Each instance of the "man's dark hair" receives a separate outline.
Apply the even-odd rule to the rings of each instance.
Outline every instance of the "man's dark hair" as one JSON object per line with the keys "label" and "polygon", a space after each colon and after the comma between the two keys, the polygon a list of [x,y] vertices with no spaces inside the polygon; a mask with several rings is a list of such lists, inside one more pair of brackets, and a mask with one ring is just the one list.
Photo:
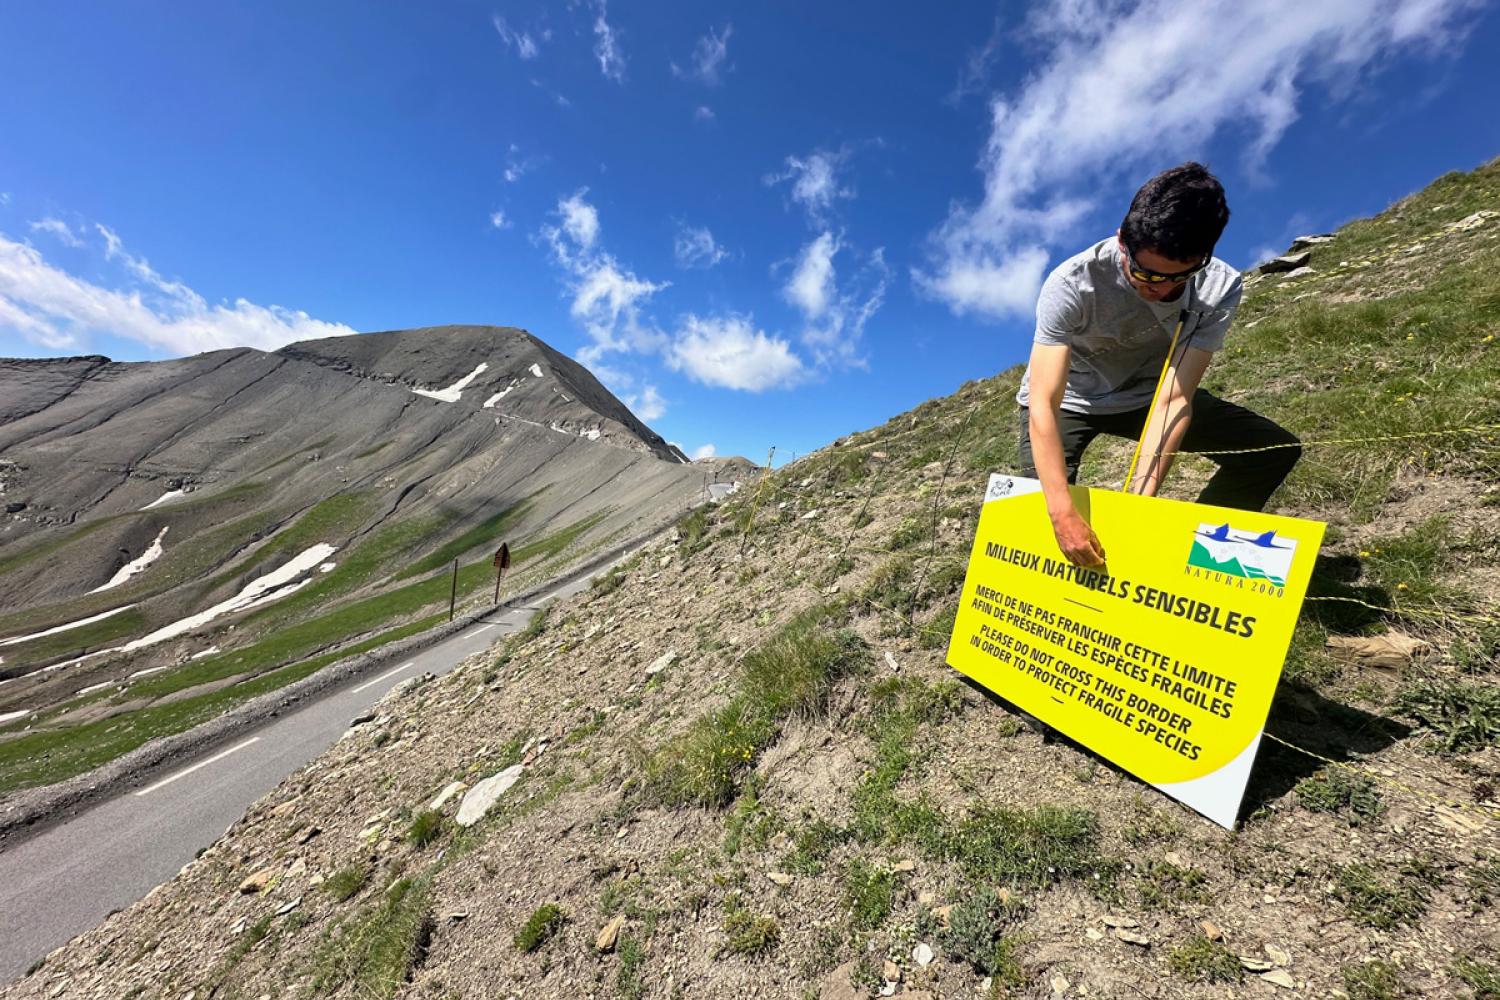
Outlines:
{"label": "man's dark hair", "polygon": [[1121,239],[1129,251],[1150,250],[1174,261],[1193,261],[1211,253],[1227,223],[1229,214],[1222,185],[1201,163],[1188,162],[1162,172],[1148,180],[1136,193],[1120,228]]}

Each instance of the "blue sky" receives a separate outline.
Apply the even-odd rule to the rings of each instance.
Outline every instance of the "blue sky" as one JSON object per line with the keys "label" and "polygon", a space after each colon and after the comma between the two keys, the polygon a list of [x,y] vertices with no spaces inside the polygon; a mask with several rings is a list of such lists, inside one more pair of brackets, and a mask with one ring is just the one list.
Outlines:
{"label": "blue sky", "polygon": [[0,357],[102,353],[121,360],[157,359],[240,345],[269,349],[307,337],[454,323],[520,325],[587,364],[661,433],[689,450],[787,459],[1025,359],[1035,292],[1050,266],[1114,230],[1135,187],[1153,172],[1191,157],[1207,161],[1227,186],[1233,216],[1218,255],[1244,268],[1291,240],[1379,210],[1449,169],[1469,169],[1500,153],[1500,60],[1500,11],[1478,0],[1208,0],[1188,6],[1108,0],[927,4],[730,4],[524,3],[356,4],[9,4],[0,20],[0,312]]}

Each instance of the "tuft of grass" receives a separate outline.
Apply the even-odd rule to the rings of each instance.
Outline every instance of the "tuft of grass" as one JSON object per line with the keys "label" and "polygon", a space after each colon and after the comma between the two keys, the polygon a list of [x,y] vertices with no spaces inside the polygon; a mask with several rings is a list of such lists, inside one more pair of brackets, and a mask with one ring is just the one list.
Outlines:
{"label": "tuft of grass", "polygon": [[1460,635],[1450,645],[1450,655],[1457,667],[1464,672],[1474,674],[1492,671],[1500,661],[1500,623],[1484,623],[1468,635]]}
{"label": "tuft of grass", "polygon": [[635,936],[626,934],[620,938],[617,949],[620,964],[616,979],[616,986],[623,1000],[639,1000],[644,994],[644,985],[641,980],[641,974],[646,956],[645,948]]}
{"label": "tuft of grass", "polygon": [[1500,898],[1500,861],[1487,858],[1482,858],[1469,869],[1468,883],[1471,898],[1476,906],[1486,906],[1491,904],[1496,898]]}
{"label": "tuft of grass", "polygon": [[958,609],[956,602],[940,611],[938,615],[920,629],[918,643],[922,649],[947,649],[955,626]]}
{"label": "tuft of grass", "polygon": [[850,832],[859,840],[874,843],[903,840],[919,844],[928,855],[943,856],[949,827],[942,815],[921,796],[914,802],[898,796],[895,791],[908,771],[932,752],[922,747],[917,737],[923,727],[936,725],[958,708],[958,686],[952,682],[931,686],[915,678],[901,677],[882,679],[871,688],[871,709],[866,729],[876,746],[876,760],[854,791],[854,816]]}
{"label": "tuft of grass", "polygon": [[946,852],[972,877],[989,882],[1039,888],[1070,879],[1102,885],[1112,884],[1121,867],[1119,862],[1099,853],[1098,819],[1090,810],[1043,804],[1030,811],[983,806],[951,832]]}
{"label": "tuft of grass", "polygon": [[363,908],[356,916],[331,928],[322,939],[314,960],[313,989],[321,994],[332,993],[352,983],[356,995],[384,1000],[395,995],[425,959],[434,926],[428,906],[429,882],[425,879],[401,878],[392,884],[378,901]]}
{"label": "tuft of grass", "polygon": [[[978,973],[1006,980],[1016,980],[1020,971],[1015,959],[1012,940],[1004,936],[1016,923],[1024,909],[1023,905],[985,885],[973,890],[953,905],[949,915],[949,926],[939,933],[939,943],[954,957],[968,962]],[[1007,981],[1007,986],[1020,986],[1021,981]]]}
{"label": "tuft of grass", "polygon": [[1149,861],[1141,868],[1142,880],[1139,886],[1143,906],[1157,908],[1170,908],[1173,903],[1205,904],[1211,901],[1211,895],[1206,886],[1207,876],[1197,869],[1181,867],[1164,861]]}
{"label": "tuft of grass", "polygon": [[878,928],[889,918],[894,905],[895,883],[894,874],[884,866],[874,865],[861,858],[852,858],[846,866],[843,881],[843,900],[853,925],[857,930],[873,930]]}
{"label": "tuft of grass", "polygon": [[1367,863],[1354,863],[1337,870],[1333,895],[1343,902],[1350,917],[1359,923],[1379,929],[1388,930],[1404,924],[1415,924],[1427,909],[1429,887],[1435,874],[1429,865],[1418,861],[1404,864],[1393,870],[1384,872]]}
{"label": "tuft of grass", "polygon": [[1402,534],[1370,540],[1362,551],[1364,576],[1372,584],[1402,602],[1426,606],[1456,602],[1468,603],[1468,595],[1440,583],[1443,571],[1451,567],[1455,557],[1451,521],[1439,515],[1414,526]]}
{"label": "tuft of grass", "polygon": [[727,947],[730,952],[750,956],[759,956],[775,948],[780,939],[780,927],[771,915],[754,913],[745,906],[739,894],[735,893],[726,898],[724,905],[725,912],[723,928],[729,938]]}
{"label": "tuft of grass", "polygon": [[782,822],[776,814],[765,810],[759,800],[760,784],[752,774],[734,805],[726,821],[724,851],[727,856],[734,858],[744,846],[757,850],[763,848],[782,827]]}
{"label": "tuft of grass", "polygon": [[676,526],[679,536],[678,548],[684,558],[689,557],[707,547],[710,539],[710,525],[707,505],[699,505],[678,519]]}
{"label": "tuft of grass", "polygon": [[544,605],[532,614],[525,628],[518,632],[508,645],[507,649],[527,643],[539,637],[547,631],[551,614],[550,605]]}
{"label": "tuft of grass", "polygon": [[670,805],[688,804],[721,807],[733,800],[756,755],[776,737],[784,720],[796,716],[815,716],[823,711],[833,683],[857,667],[865,645],[851,630],[829,631],[828,627],[840,612],[837,606],[825,604],[799,616],[742,661],[738,693],[723,708],[699,718],[680,736],[659,749],[647,764],[647,785],[658,799]]}
{"label": "tuft of grass", "polygon": [[913,801],[896,793],[908,770],[927,756],[917,736],[923,727],[938,724],[961,706],[961,688],[954,682],[931,686],[911,677],[888,678],[873,686],[868,731],[876,743],[876,759],[854,791],[854,813],[849,832],[854,838],[869,843],[904,842],[914,844],[930,858],[957,863],[970,878],[990,884],[1042,887],[1068,879],[1083,880],[1096,891],[1110,891],[1122,865],[1099,852],[1097,817],[1085,809],[1044,805],[1028,811],[981,806],[966,819],[953,824],[922,795]]}
{"label": "tuft of grass", "polygon": [[763,714],[750,698],[740,695],[721,709],[697,720],[686,733],[658,751],[647,765],[647,785],[665,805],[690,804],[720,808],[733,799],[742,776],[748,770],[760,749],[769,744],[777,729],[775,721]]}
{"label": "tuft of grass", "polygon": [[1398,694],[1394,704],[1398,710],[1414,718],[1434,732],[1444,750],[1451,753],[1460,753],[1500,744],[1500,688],[1479,683],[1448,679],[1431,678],[1418,681]]}
{"label": "tuft of grass", "polygon": [[833,452],[825,462],[823,470],[825,474],[827,487],[831,489],[862,481],[868,473],[869,457],[867,452],[857,449],[842,449]]}
{"label": "tuft of grass", "polygon": [[1500,1000],[1500,968],[1493,964],[1466,956],[1457,960],[1453,967],[1454,974],[1474,991],[1474,1000]]}
{"label": "tuft of grass", "polygon": [[1209,940],[1206,936],[1199,935],[1189,941],[1173,949],[1169,956],[1168,963],[1174,974],[1186,981],[1208,983],[1239,982],[1243,974],[1239,959],[1223,944]]}
{"label": "tuft of grass", "polygon": [[847,841],[850,833],[844,828],[835,826],[814,815],[809,818],[792,833],[792,848],[782,860],[782,867],[788,872],[809,875],[816,875],[822,872],[827,859],[835,847]]}
{"label": "tuft of grass", "polygon": [[1397,968],[1391,964],[1380,960],[1361,964],[1345,966],[1342,970],[1344,989],[1351,1000],[1397,1000],[1408,994],[1399,979]]}
{"label": "tuft of grass", "polygon": [[323,883],[323,887],[337,902],[344,902],[354,897],[367,885],[373,873],[373,867],[366,861],[356,861],[342,868],[331,876]]}
{"label": "tuft of grass", "polygon": [[889,548],[893,551],[908,548],[930,538],[931,524],[930,519],[919,514],[906,517],[891,534],[888,542]]}
{"label": "tuft of grass", "polygon": [[1366,775],[1356,774],[1346,768],[1329,766],[1296,784],[1295,792],[1302,807],[1310,811],[1332,813],[1343,817],[1350,826],[1357,826],[1375,819],[1384,810],[1384,805],[1372,779]]}
{"label": "tuft of grass", "polygon": [[514,934],[513,943],[517,950],[523,953],[534,952],[554,936],[561,928],[567,919],[564,913],[556,904],[548,903],[538,907]]}
{"label": "tuft of grass", "polygon": [[590,588],[593,595],[602,596],[610,594],[617,590],[625,581],[626,575],[620,568],[615,568],[608,573],[596,577],[591,581]]}
{"label": "tuft of grass", "polygon": [[447,821],[441,812],[433,810],[426,810],[417,814],[410,823],[406,832],[406,840],[418,849],[425,848],[440,838],[445,831]]}
{"label": "tuft of grass", "polygon": [[915,595],[911,557],[899,555],[887,559],[876,569],[860,596],[860,600],[883,607],[903,610],[909,607]]}

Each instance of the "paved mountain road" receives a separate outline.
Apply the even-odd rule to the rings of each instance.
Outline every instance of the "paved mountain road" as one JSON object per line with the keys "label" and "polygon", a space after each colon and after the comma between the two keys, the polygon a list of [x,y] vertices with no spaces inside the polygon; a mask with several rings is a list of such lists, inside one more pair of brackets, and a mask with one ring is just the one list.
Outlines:
{"label": "paved mountain road", "polygon": [[521,630],[541,603],[586,589],[591,574],[539,597],[531,605],[502,610],[458,634],[372,676],[351,678],[349,683],[262,726],[153,774],[145,781],[0,854],[0,984],[12,983],[42,956],[99,923],[110,912],[128,906],[171,877],[238,819],[249,805],[337,741],[355,718],[403,680],[427,672],[442,674],[507,633]]}

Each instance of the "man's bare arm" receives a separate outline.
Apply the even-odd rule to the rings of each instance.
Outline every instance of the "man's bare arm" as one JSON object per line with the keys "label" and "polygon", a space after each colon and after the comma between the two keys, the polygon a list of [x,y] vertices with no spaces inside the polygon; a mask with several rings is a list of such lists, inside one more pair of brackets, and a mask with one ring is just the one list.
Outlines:
{"label": "man's bare arm", "polygon": [[1132,482],[1127,485],[1127,491],[1154,497],[1165,478],[1190,423],[1192,414],[1191,400],[1213,356],[1211,352],[1189,347],[1176,364],[1167,370],[1163,389],[1146,423],[1140,455]]}
{"label": "man's bare arm", "polygon": [[1065,345],[1036,344],[1033,348],[1030,361],[1029,390],[1029,432],[1034,462],[1059,548],[1070,561],[1081,566],[1091,567],[1102,565],[1105,560],[1104,549],[1097,536],[1075,508],[1068,488],[1066,462],[1057,417],[1064,394],[1071,350]]}

